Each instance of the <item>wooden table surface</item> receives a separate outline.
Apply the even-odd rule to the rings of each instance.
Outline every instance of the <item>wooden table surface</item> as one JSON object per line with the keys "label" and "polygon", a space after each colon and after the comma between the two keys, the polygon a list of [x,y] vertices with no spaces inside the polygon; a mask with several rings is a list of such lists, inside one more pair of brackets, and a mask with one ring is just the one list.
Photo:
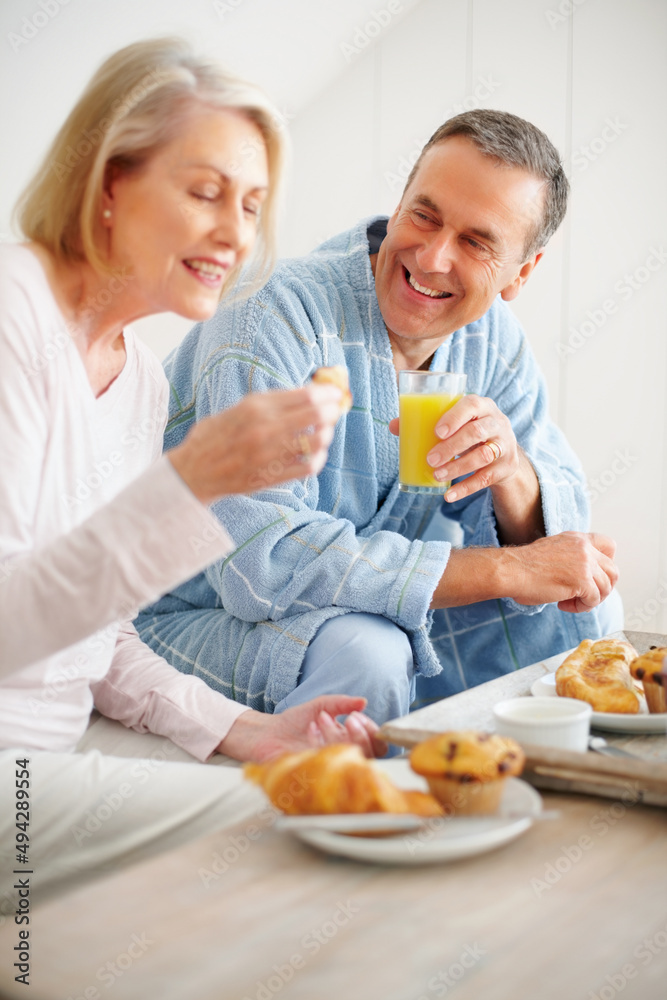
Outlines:
{"label": "wooden table surface", "polygon": [[4,996],[59,1000],[112,997],[128,1000],[267,1000],[278,994],[286,1000],[426,1000],[452,994],[459,1000],[583,1000],[615,996],[608,983],[622,984],[623,1000],[664,1000],[667,980],[667,880],[665,810],[644,806],[627,806],[582,796],[546,795],[545,806],[560,810],[560,818],[537,823],[518,839],[496,851],[448,864],[403,868],[357,863],[318,853],[263,821],[259,837],[251,841],[241,828],[210,836],[34,909],[31,924],[33,957],[30,989],[14,984],[10,957],[17,929],[9,922],[0,931],[0,985]]}
{"label": "wooden table surface", "polygon": [[[323,854],[274,829],[271,817],[216,833],[35,908],[31,915],[32,970],[30,988],[14,983],[12,948],[17,942],[17,927],[9,921],[0,928],[0,996],[49,1000],[273,1000],[429,1000],[450,995],[459,1000],[635,1000],[664,1000],[667,994],[667,812],[661,808],[588,796],[545,792],[544,808],[559,811],[557,818],[538,822],[512,843],[484,854],[446,864],[394,867],[351,861]],[[451,698],[458,724],[481,728],[493,682],[477,689],[477,712]],[[545,668],[539,664],[503,679],[518,692]],[[438,705],[423,710],[420,718],[432,719]],[[413,726],[419,712],[395,725]]]}

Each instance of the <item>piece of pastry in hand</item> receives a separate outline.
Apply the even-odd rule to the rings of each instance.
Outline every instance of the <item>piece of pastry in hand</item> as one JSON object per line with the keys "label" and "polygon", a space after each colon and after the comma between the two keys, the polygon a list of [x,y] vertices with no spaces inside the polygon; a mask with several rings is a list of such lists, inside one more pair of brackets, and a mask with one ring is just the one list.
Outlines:
{"label": "piece of pastry in hand", "polygon": [[384,812],[395,813],[412,813],[423,816],[442,816],[442,808],[428,793],[416,791],[407,792],[397,788],[383,772],[366,759],[358,746],[351,744],[335,744],[326,747],[285,755],[261,764],[245,764],[244,771],[245,776],[262,787],[273,805],[289,815]]}
{"label": "piece of pastry in hand", "polygon": [[632,677],[642,682],[643,688],[649,713],[667,713],[667,673],[666,669],[667,653],[667,647],[655,647],[633,660],[630,664],[630,670]]}
{"label": "piece of pastry in hand", "polygon": [[629,666],[638,654],[631,644],[622,640],[603,639],[595,641],[584,639],[556,670],[556,691],[558,695],[577,699],[589,703],[596,712],[636,714],[640,711],[640,697],[633,684]]}
{"label": "piece of pastry in hand", "polygon": [[353,401],[349,386],[348,370],[342,365],[333,365],[335,366],[323,367],[316,370],[312,377],[312,382],[323,384],[332,384],[343,390],[343,396],[341,400],[341,414],[349,411],[353,405]]}
{"label": "piece of pastry in hand", "polygon": [[417,745],[410,754],[410,765],[415,772],[425,777],[432,793],[444,807],[446,813],[464,815],[495,813],[500,803],[506,779],[521,773],[525,760],[525,755],[520,745],[511,738],[480,732],[467,731],[441,733]]}

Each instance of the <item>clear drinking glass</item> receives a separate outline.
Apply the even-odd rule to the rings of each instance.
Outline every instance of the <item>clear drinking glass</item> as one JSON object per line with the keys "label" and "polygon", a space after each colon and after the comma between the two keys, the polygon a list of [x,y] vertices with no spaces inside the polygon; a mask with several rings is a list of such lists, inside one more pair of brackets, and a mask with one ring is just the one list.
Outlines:
{"label": "clear drinking glass", "polygon": [[434,469],[426,462],[426,454],[440,441],[435,432],[435,427],[441,416],[461,398],[465,391],[466,375],[448,372],[403,370],[399,372],[399,490],[412,493],[444,493],[452,483],[434,479]]}

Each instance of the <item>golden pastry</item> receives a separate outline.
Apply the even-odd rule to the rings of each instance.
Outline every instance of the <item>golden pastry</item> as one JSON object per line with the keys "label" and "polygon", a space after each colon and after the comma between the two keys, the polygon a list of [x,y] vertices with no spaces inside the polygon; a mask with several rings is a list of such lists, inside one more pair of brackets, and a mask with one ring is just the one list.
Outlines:
{"label": "golden pastry", "polygon": [[667,657],[667,647],[654,647],[631,662],[629,667],[632,677],[642,682],[644,692],[649,713],[667,713],[667,673],[665,669],[665,661]]}
{"label": "golden pastry", "polygon": [[343,390],[343,396],[341,400],[341,413],[345,413],[349,411],[353,404],[353,399],[349,387],[349,379],[347,369],[342,365],[334,365],[336,366],[322,367],[316,370],[312,377],[312,382],[323,384],[332,384]]}
{"label": "golden pastry", "polygon": [[273,804],[288,815],[384,812],[436,816],[442,815],[442,808],[428,793],[413,791],[405,792],[397,788],[383,772],[364,757],[360,748],[352,744],[335,744],[323,748],[288,754],[262,764],[246,764],[243,769],[247,778],[261,786]]}
{"label": "golden pastry", "polygon": [[419,744],[410,754],[410,765],[415,772],[425,777],[432,793],[445,808],[445,812],[465,815],[491,813],[499,807],[506,778],[521,773],[525,760],[524,752],[518,743],[511,738],[470,731],[441,733]]}
{"label": "golden pastry", "polygon": [[558,695],[578,699],[589,703],[594,711],[627,714],[637,714],[640,708],[640,698],[633,685],[629,665],[637,656],[637,652],[631,644],[622,640],[602,639],[597,641],[583,640],[577,649],[566,658],[556,671],[556,690]]}

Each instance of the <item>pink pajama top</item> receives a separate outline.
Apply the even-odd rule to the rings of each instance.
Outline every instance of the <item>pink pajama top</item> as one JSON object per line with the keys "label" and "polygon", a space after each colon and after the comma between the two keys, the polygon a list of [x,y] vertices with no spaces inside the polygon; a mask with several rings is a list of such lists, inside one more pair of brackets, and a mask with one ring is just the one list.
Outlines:
{"label": "pink pajama top", "polygon": [[196,499],[161,452],[169,389],[158,358],[127,329],[124,334],[127,358],[122,372],[102,395],[95,399],[79,355],[37,257],[25,245],[0,245],[0,748],[19,747],[63,752],[73,750],[86,728],[92,707],[140,732],[149,731],[169,738],[202,761],[212,753],[246,707],[226,699],[199,679],[177,671],[141,642],[130,622],[140,608],[232,550],[232,542],[211,513]]}

